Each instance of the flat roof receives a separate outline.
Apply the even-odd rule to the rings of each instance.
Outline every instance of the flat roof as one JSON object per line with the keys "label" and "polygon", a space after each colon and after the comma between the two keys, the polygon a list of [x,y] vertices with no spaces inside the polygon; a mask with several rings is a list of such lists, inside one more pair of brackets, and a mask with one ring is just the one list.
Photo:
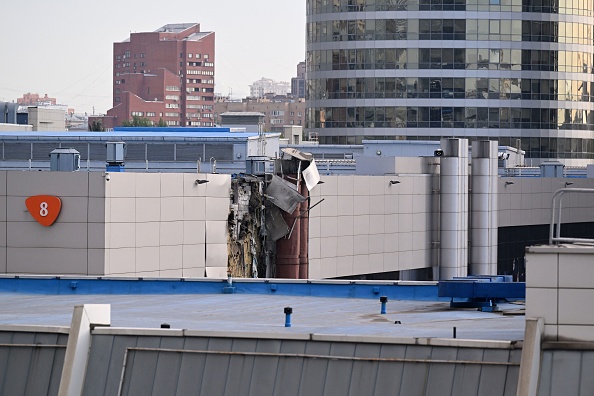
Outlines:
{"label": "flat roof", "polygon": [[[63,140],[105,140],[105,141],[123,138],[150,140],[167,139],[185,139],[189,138],[196,139],[225,139],[244,140],[251,138],[258,137],[258,133],[246,132],[235,132],[230,128],[215,128],[203,130],[179,130],[167,128],[167,131],[161,130],[150,130],[141,129],[131,130],[118,130],[111,132],[68,131],[60,132],[25,132],[21,131],[7,132],[0,132],[0,139],[5,140],[35,141],[48,139]],[[267,134],[273,136],[278,136],[278,133]]]}
{"label": "flat roof", "polygon": [[[347,282],[316,282],[320,287],[311,287],[312,283],[269,280],[234,282],[238,292],[234,294],[222,293],[227,282],[207,280],[193,281],[169,280],[98,280],[88,283],[83,279],[35,279],[23,283],[22,279],[1,278],[0,283],[0,295],[4,307],[0,312],[0,324],[70,326],[73,306],[84,304],[111,304],[111,327],[158,328],[166,322],[171,328],[204,331],[315,334],[386,337],[391,338],[452,338],[454,326],[459,339],[514,341],[523,340],[525,319],[523,314],[524,304],[500,304],[501,309],[510,314],[483,312],[472,309],[450,309],[449,302],[426,295],[418,287],[432,288],[431,284],[366,283],[358,284]],[[378,288],[380,294],[390,295],[386,314],[380,314],[381,304],[374,288]],[[292,307],[292,327],[285,328],[284,307]],[[258,294],[252,287],[262,287],[262,293]],[[422,301],[414,300],[415,295],[421,296]],[[273,285],[277,292],[269,290]]]}

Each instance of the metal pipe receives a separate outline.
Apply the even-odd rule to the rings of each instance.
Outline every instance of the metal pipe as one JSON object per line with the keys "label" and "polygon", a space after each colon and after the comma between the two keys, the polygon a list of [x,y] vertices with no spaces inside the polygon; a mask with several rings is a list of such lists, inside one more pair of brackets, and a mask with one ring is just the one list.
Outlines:
{"label": "metal pipe", "polygon": [[381,305],[381,309],[380,314],[386,314],[386,306],[388,299],[388,297],[386,296],[381,296],[380,299]]}
{"label": "metal pipe", "polygon": [[[553,244],[553,242],[561,242],[574,243],[578,242],[590,243],[594,243],[594,239],[576,238],[565,238],[561,237],[561,220],[562,200],[564,193],[594,193],[594,189],[588,188],[562,188],[553,193],[551,201],[551,222],[549,232],[549,244]],[[557,211],[557,199],[559,199],[558,212]]]}
{"label": "metal pipe", "polygon": [[285,327],[291,327],[291,320],[292,308],[290,307],[286,307],[284,308],[285,318]]}
{"label": "metal pipe", "polygon": [[129,351],[150,352],[185,353],[192,353],[210,355],[239,356],[262,357],[272,357],[277,358],[281,357],[292,358],[322,359],[331,360],[357,361],[376,362],[412,363],[443,364],[469,364],[499,366],[520,366],[520,362],[494,362],[470,360],[425,359],[403,358],[380,358],[337,356],[325,355],[303,354],[275,353],[253,352],[217,351],[195,350],[150,348],[128,347],[125,354]]}

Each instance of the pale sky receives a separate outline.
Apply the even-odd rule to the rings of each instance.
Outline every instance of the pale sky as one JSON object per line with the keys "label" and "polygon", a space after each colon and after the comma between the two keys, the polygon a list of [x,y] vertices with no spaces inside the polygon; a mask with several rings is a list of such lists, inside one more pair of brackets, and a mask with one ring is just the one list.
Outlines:
{"label": "pale sky", "polygon": [[215,92],[225,94],[231,92],[234,99],[249,95],[249,85],[263,77],[289,82],[296,74],[296,65],[305,59],[305,0],[174,0],[170,1],[140,0],[29,0],[25,1],[5,1],[0,8],[0,101],[12,101],[28,92],[55,97],[60,104],[66,104],[78,113],[104,113],[112,106],[112,73],[113,43],[125,40],[131,32],[153,31],[168,23],[200,23],[202,31],[214,31],[216,35]]}

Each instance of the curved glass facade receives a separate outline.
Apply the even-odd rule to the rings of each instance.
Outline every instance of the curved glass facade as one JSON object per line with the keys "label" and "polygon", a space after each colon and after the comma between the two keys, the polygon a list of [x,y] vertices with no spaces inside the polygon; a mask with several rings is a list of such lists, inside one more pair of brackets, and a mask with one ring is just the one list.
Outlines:
{"label": "curved glass facade", "polygon": [[418,140],[437,139],[442,136],[500,140],[500,144],[516,146],[519,142],[529,158],[554,158],[574,160],[566,163],[579,165],[594,158],[594,2],[590,0],[307,0],[307,131],[318,133],[321,144],[360,144],[363,139],[399,139]]}

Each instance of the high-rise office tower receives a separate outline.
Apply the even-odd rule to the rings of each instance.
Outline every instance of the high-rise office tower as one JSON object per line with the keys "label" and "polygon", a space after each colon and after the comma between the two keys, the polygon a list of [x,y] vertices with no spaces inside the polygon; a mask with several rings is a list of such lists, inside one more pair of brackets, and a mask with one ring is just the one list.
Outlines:
{"label": "high-rise office tower", "polygon": [[570,165],[581,165],[594,159],[594,100],[593,47],[594,3],[589,0],[307,0],[307,131],[319,133],[320,143],[355,144],[365,139],[383,139],[436,140],[441,137],[456,137],[498,140],[501,145],[520,146],[535,165],[543,159],[556,158]]}
{"label": "high-rise office tower", "polygon": [[215,39],[215,32],[200,32],[200,24],[168,24],[153,32],[132,33],[129,38],[122,42],[114,43],[113,72],[113,108],[107,111],[107,115],[115,119],[114,125],[120,125],[136,116],[147,119],[154,123],[162,122],[172,126],[213,126]]}

